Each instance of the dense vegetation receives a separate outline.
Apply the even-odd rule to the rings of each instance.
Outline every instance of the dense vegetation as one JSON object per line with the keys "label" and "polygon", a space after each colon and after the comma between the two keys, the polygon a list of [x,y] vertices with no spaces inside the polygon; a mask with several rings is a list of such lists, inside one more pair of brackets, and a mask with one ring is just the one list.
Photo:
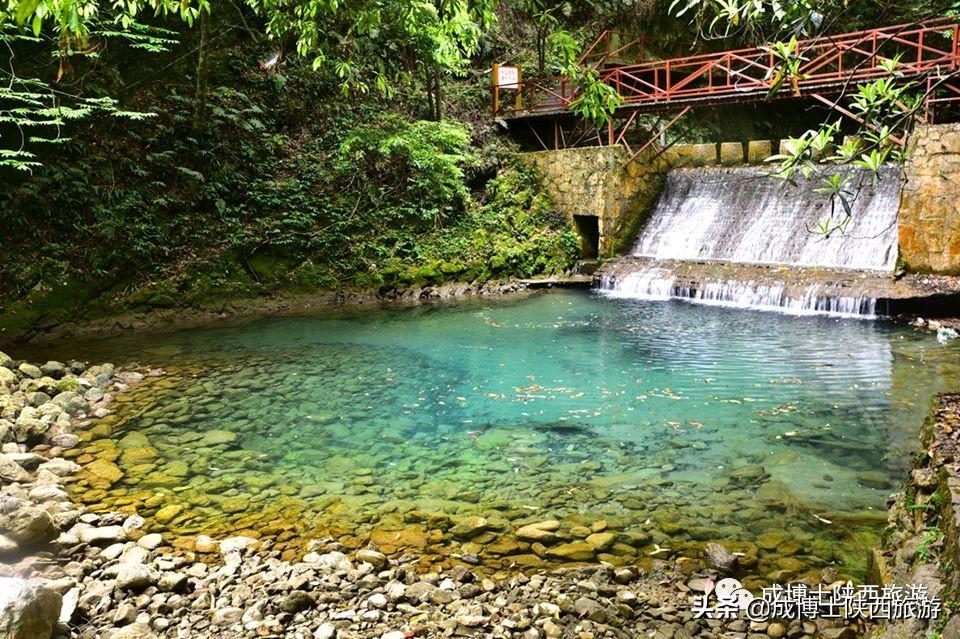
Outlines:
{"label": "dense vegetation", "polygon": [[[707,48],[829,28],[834,31],[933,15],[944,7],[889,5],[863,1],[815,6],[805,1],[780,12],[778,3],[615,1],[576,3],[543,0],[337,3],[328,0],[228,2],[0,0],[0,184],[0,327],[17,329],[59,321],[78,313],[97,314],[282,290],[296,292],[345,287],[378,290],[451,281],[480,281],[563,271],[577,259],[577,239],[537,185],[537,177],[515,160],[510,145],[488,114],[488,72],[493,61],[512,61],[529,68],[580,73],[570,67],[578,51],[607,26],[660,35],[664,54],[675,53],[676,40]],[[707,116],[686,126],[695,136],[717,124]],[[604,109],[586,104],[583,114],[602,121]]]}

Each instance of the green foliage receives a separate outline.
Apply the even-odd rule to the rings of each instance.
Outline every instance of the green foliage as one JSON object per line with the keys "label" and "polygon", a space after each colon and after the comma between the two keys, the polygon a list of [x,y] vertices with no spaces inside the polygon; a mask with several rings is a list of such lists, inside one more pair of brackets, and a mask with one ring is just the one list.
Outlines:
{"label": "green foliage", "polygon": [[436,0],[412,3],[398,0],[370,3],[342,3],[335,0],[310,0],[294,3],[277,0],[247,0],[266,17],[268,35],[279,40],[293,35],[298,54],[311,60],[314,70],[332,69],[340,80],[343,94],[366,93],[375,88],[383,95],[392,95],[395,87],[409,82],[411,65],[422,69],[430,67],[452,72],[461,71],[479,43],[482,28],[493,21],[495,4],[489,0],[468,2],[464,0]]}
{"label": "green foliage", "polygon": [[817,10],[824,8],[809,0],[796,0],[785,2],[781,0],[673,0],[669,10],[679,18],[687,17],[706,38],[728,38],[738,35],[745,36],[758,42],[770,41],[775,36],[785,32],[808,34],[817,28],[825,17]]}
{"label": "green foliage", "polygon": [[778,42],[764,48],[772,54],[776,63],[774,74],[770,80],[770,88],[767,94],[768,99],[777,94],[786,82],[796,91],[798,81],[804,78],[800,71],[801,66],[805,59],[797,52],[798,42],[794,36],[787,42]]}
{"label": "green foliage", "polygon": [[[470,128],[460,123],[421,121],[383,112],[382,106],[368,102],[351,105],[328,100],[338,89],[337,79],[328,81],[304,65],[288,64],[281,84],[271,76],[209,89],[205,135],[192,135],[193,101],[175,88],[158,92],[147,106],[159,116],[139,123],[119,119],[108,137],[96,127],[85,129],[27,178],[0,192],[0,226],[10,231],[2,245],[7,258],[0,267],[0,328],[21,329],[80,314],[104,315],[135,308],[152,308],[269,292],[349,288],[382,289],[456,281],[478,281],[558,272],[568,267],[576,254],[576,239],[539,189],[536,176],[494,146],[477,148]],[[238,68],[251,63],[248,57],[223,62]],[[91,287],[61,286],[61,282],[89,282]]]}
{"label": "green foliage", "polygon": [[928,563],[936,557],[936,550],[942,546],[944,537],[943,533],[937,527],[927,527],[917,546],[917,558],[920,563]]}
{"label": "green foliage", "polygon": [[362,125],[350,132],[341,144],[335,157],[335,171],[339,180],[359,180],[362,194],[359,205],[382,220],[386,215],[399,223],[417,226],[440,224],[462,209],[469,196],[464,181],[464,168],[475,161],[469,152],[469,131],[462,124],[423,121],[407,122],[396,116],[383,116],[370,125]]}
{"label": "green foliage", "polygon": [[[8,53],[4,66],[7,77],[6,86],[0,86],[0,125],[15,133],[0,137],[0,168],[29,172],[42,164],[33,149],[38,145],[62,144],[70,139],[63,136],[63,127],[99,114],[136,121],[151,117],[153,113],[123,110],[116,99],[106,95],[83,95],[65,91],[59,82],[50,82],[36,75],[18,75],[16,50],[42,53],[59,65],[57,80],[61,80],[71,67],[71,60],[96,61],[99,57],[99,48],[109,41],[121,41],[131,48],[154,53],[164,52],[177,43],[174,30],[137,23],[136,16],[148,8],[159,14],[175,13],[190,24],[208,6],[206,0],[196,3],[153,0],[145,4],[135,0],[121,3],[67,2],[60,0],[0,0],[0,50]],[[55,35],[55,47],[51,50],[45,46],[51,36],[45,30]]]}
{"label": "green foliage", "polygon": [[620,106],[622,98],[614,88],[602,82],[596,69],[579,64],[580,48],[569,32],[559,30],[550,35],[549,42],[559,59],[558,72],[570,79],[573,85],[577,87],[577,96],[570,106],[570,111],[583,118],[596,128],[606,124]]}

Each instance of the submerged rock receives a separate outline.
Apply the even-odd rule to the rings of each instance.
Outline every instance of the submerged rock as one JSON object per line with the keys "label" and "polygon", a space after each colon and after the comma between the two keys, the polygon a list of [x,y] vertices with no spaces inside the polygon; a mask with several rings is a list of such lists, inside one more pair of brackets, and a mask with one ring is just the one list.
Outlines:
{"label": "submerged rock", "polygon": [[470,539],[482,533],[488,529],[489,523],[487,519],[477,516],[471,516],[462,519],[451,528],[450,533],[455,537],[463,539]]}
{"label": "submerged rock", "polygon": [[123,473],[117,465],[110,461],[102,458],[91,462],[84,467],[91,474],[112,484],[118,481],[123,477]]}
{"label": "submerged rock", "polygon": [[592,545],[583,541],[575,541],[566,543],[547,550],[547,555],[552,557],[569,561],[586,561],[592,559],[596,552],[596,548]]}
{"label": "submerged rock", "polygon": [[738,557],[721,544],[717,543],[708,543],[704,549],[704,554],[709,564],[716,569],[726,573],[732,572],[736,570],[738,563]]}
{"label": "submerged rock", "polygon": [[237,436],[235,433],[224,430],[216,429],[214,430],[206,431],[197,443],[200,446],[210,446],[230,444],[237,440]]}
{"label": "submerged rock", "polygon": [[521,527],[514,532],[518,538],[530,541],[551,541],[557,538],[555,531],[559,529],[560,523],[554,519],[530,524]]}

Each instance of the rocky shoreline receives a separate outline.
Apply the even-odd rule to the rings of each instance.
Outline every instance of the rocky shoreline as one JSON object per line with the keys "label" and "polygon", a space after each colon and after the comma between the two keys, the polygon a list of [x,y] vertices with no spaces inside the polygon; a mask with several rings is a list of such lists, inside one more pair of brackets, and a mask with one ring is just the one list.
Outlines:
{"label": "rocky shoreline", "polygon": [[229,319],[276,315],[293,315],[327,309],[373,307],[380,305],[416,305],[423,302],[479,297],[490,297],[519,294],[536,287],[531,285],[532,279],[501,282],[482,282],[474,283],[454,282],[440,285],[387,290],[382,292],[368,291],[328,291],[299,295],[276,295],[220,300],[197,305],[164,307],[144,307],[135,311],[93,319],[77,318],[73,321],[53,324],[48,326],[38,325],[23,333],[6,333],[0,329],[0,344],[12,351],[11,345],[49,342],[65,339],[81,339],[114,335],[129,332],[158,331],[203,326]]}
{"label": "rocky shoreline", "polygon": [[439,573],[418,574],[416,554],[389,558],[372,545],[351,551],[332,539],[313,540],[298,561],[286,559],[267,542],[243,536],[217,540],[200,535],[193,550],[176,549],[139,514],[94,513],[73,502],[65,489],[79,466],[62,455],[80,444],[77,432],[96,427],[97,421],[109,414],[112,398],[158,370],[116,370],[113,366],[50,362],[38,367],[0,354],[0,481],[0,628],[7,639],[148,639],[158,637],[292,637],[302,639],[440,637],[612,637],[770,639],[813,637],[847,639],[862,635],[863,627],[830,620],[757,622],[695,619],[691,600],[734,567],[735,557],[719,545],[709,557],[712,569],[692,571],[682,561],[655,561],[650,570],[601,564],[492,579],[474,573],[467,563]]}

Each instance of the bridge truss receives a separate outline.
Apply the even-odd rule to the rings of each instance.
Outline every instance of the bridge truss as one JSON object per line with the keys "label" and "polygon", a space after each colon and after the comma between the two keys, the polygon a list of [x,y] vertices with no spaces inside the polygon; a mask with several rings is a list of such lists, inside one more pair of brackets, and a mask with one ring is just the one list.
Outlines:
{"label": "bridge truss", "polygon": [[[633,159],[691,108],[781,100],[813,99],[855,119],[856,115],[841,104],[841,95],[858,84],[890,76],[898,82],[912,82],[927,90],[917,120],[932,122],[939,107],[960,100],[960,23],[954,17],[914,24],[905,24],[838,35],[824,36],[798,41],[793,55],[800,57],[799,68],[786,79],[782,79],[783,67],[773,48],[766,46],[663,59],[650,59],[645,39],[628,37],[614,31],[605,31],[587,50],[580,62],[596,69],[602,82],[615,89],[621,100],[614,119],[621,123],[620,127],[611,122],[606,133],[584,129],[581,136],[595,137],[600,144],[625,144],[626,134],[639,113],[655,113],[667,122],[641,149],[627,149]],[[523,80],[516,100],[494,113],[512,124],[527,123],[542,146],[547,149],[552,124],[552,148],[573,145],[565,137],[560,122],[571,117],[571,105],[578,96],[578,87],[566,76],[553,76]],[[898,59],[892,71],[887,60]],[[893,142],[902,143],[904,139],[893,136]]]}

